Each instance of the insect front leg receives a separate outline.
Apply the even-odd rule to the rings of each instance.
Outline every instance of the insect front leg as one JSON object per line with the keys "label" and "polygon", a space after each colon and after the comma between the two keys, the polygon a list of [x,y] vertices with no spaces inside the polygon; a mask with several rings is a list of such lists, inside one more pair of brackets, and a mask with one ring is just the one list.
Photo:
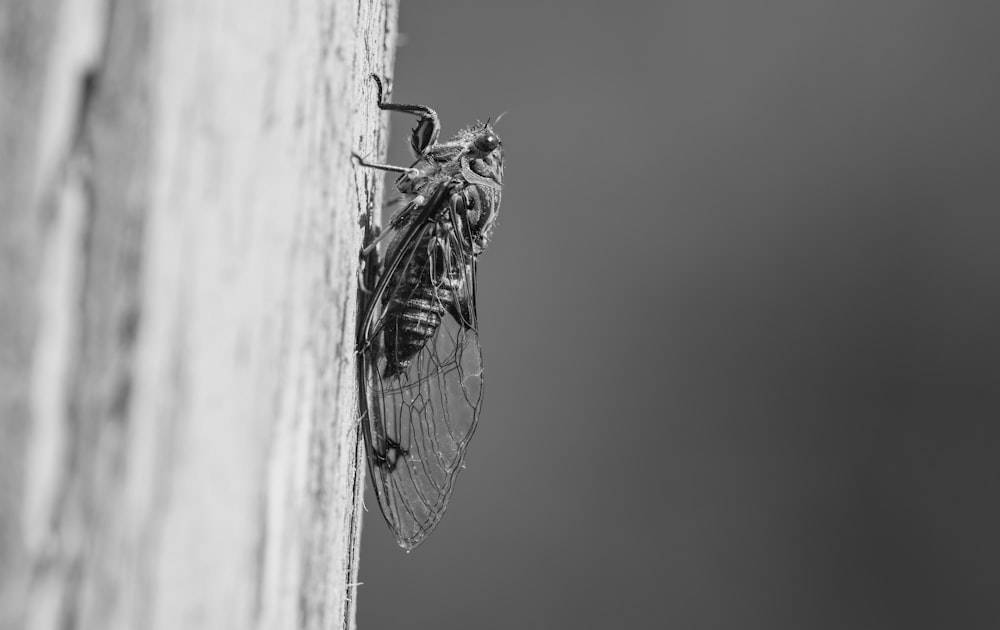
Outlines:
{"label": "insect front leg", "polygon": [[452,289],[452,298],[445,306],[448,313],[466,330],[475,329],[475,307],[470,298],[471,294],[469,290],[475,283],[473,267],[476,254],[471,244],[471,234],[467,234],[468,226],[468,210],[463,192],[454,192],[450,197],[448,203],[448,221],[442,224],[446,233],[440,234],[441,250],[445,259],[444,265],[447,283]]}
{"label": "insect front leg", "polygon": [[399,111],[420,117],[416,126],[411,132],[410,144],[415,156],[419,158],[424,156],[431,147],[436,144],[441,130],[440,120],[437,113],[432,109],[423,105],[400,104],[388,103],[383,100],[383,85],[381,79],[373,73],[372,77],[375,81],[377,86],[377,106],[384,111]]}
{"label": "insect front leg", "polygon": [[453,193],[450,199],[449,210],[452,224],[456,226],[457,231],[461,238],[458,242],[461,244],[464,255],[479,255],[485,247],[478,229],[479,220],[482,213],[480,209],[482,203],[474,186],[467,186],[463,190]]}

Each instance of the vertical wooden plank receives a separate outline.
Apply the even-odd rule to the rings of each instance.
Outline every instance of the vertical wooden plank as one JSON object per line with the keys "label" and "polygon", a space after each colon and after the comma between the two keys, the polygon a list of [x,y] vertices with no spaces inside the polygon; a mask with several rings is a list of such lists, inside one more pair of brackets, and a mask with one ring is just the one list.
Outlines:
{"label": "vertical wooden plank", "polygon": [[5,182],[3,251],[1,328],[10,339],[1,367],[5,435],[0,524],[0,619],[6,627],[45,628],[353,628],[361,479],[352,375],[359,209],[378,203],[377,179],[352,167],[350,151],[375,152],[383,143],[382,118],[373,106],[369,73],[388,74],[395,48],[395,2],[237,0],[62,0],[40,13],[27,0],[4,7],[3,33],[31,31],[29,52],[4,47],[3,86],[21,85],[17,99],[0,92],[4,144],[18,148]]}

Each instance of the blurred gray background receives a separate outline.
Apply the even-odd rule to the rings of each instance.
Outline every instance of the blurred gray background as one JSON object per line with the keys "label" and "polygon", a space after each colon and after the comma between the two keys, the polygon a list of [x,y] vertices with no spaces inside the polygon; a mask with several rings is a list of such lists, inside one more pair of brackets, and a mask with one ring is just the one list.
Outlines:
{"label": "blurred gray background", "polygon": [[[463,126],[508,111],[498,128],[506,150],[506,184],[498,230],[480,265],[480,316],[487,373],[485,412],[447,515],[430,539],[409,555],[394,545],[370,493],[363,534],[359,627],[420,629],[605,628],[1000,628],[1000,489],[997,325],[1000,321],[1000,3],[897,1],[403,2],[393,98],[436,107],[449,136]],[[405,136],[413,119],[394,114],[391,159],[406,163]]]}

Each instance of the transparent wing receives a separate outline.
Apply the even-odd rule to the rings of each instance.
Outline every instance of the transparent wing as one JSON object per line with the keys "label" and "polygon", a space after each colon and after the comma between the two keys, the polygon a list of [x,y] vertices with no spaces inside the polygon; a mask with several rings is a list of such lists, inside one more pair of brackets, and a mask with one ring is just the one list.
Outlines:
{"label": "transparent wing", "polygon": [[[435,195],[429,207],[403,236],[377,284],[359,335],[363,424],[368,448],[369,467],[382,513],[402,548],[413,549],[432,531],[444,513],[479,418],[483,394],[483,370],[475,306],[476,266],[469,243],[454,232],[442,234],[437,223],[428,220],[444,211],[443,195]],[[413,296],[399,293],[399,286],[389,286],[393,278],[416,277],[437,284],[437,310],[443,314],[436,330],[407,365],[390,367],[384,346],[389,317],[382,299],[388,292],[403,300]],[[426,284],[407,290],[427,294]]]}

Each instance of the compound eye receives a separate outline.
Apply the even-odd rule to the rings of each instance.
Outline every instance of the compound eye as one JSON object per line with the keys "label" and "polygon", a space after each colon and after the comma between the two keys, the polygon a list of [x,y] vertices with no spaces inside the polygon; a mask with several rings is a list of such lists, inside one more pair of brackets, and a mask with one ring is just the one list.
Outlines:
{"label": "compound eye", "polygon": [[477,137],[474,144],[477,149],[485,153],[493,152],[499,145],[499,140],[493,133],[489,133]]}

